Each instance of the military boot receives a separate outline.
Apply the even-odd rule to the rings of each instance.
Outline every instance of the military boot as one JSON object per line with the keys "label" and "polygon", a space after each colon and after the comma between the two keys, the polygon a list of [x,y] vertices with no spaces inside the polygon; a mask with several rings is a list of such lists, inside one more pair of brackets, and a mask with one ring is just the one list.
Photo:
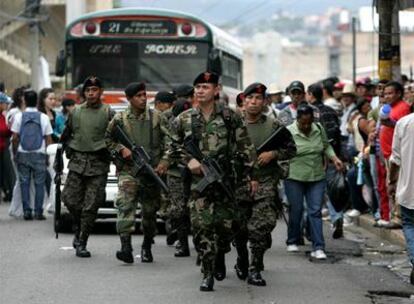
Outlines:
{"label": "military boot", "polygon": [[216,280],[221,281],[225,279],[226,275],[225,256],[225,255],[224,251],[220,250],[218,250],[216,254],[215,262],[214,267],[214,278],[215,276]]}
{"label": "military boot", "polygon": [[134,262],[134,258],[132,253],[133,251],[131,243],[131,235],[129,234],[123,234],[125,235],[120,235],[121,246],[121,250],[117,251],[116,254],[117,259],[129,264]]}
{"label": "military boot", "polygon": [[247,278],[248,274],[249,263],[248,254],[248,250],[246,244],[242,244],[244,245],[237,245],[236,248],[238,255],[236,265],[234,266],[236,273],[237,277],[241,280],[245,280]]}
{"label": "military boot", "polygon": [[151,263],[153,262],[153,258],[151,250],[152,242],[153,241],[152,238],[146,237],[144,235],[144,239],[142,244],[141,253],[141,262],[146,263]]}
{"label": "military boot", "polygon": [[179,229],[178,233],[179,239],[176,246],[176,250],[174,254],[175,257],[186,257],[190,256],[190,253],[188,241],[188,235],[186,230],[184,229]]}
{"label": "military boot", "polygon": [[74,249],[75,249],[79,246],[80,242],[79,238],[80,236],[80,221],[76,220],[74,220],[73,224],[72,229],[74,233],[74,236],[72,244]]}
{"label": "military boot", "polygon": [[252,263],[250,267],[247,282],[248,284],[258,286],[266,286],[266,282],[262,277],[260,272],[263,264],[263,258],[264,252],[259,250],[255,251],[252,252]]}
{"label": "military boot", "polygon": [[86,249],[88,237],[89,235],[83,232],[81,232],[79,238],[79,244],[76,248],[76,256],[78,257],[87,258],[91,257],[91,253]]}
{"label": "military boot", "polygon": [[212,272],[213,268],[211,264],[204,261],[202,263],[203,273],[203,277],[202,281],[200,285],[200,291],[213,291],[214,281],[213,273]]}

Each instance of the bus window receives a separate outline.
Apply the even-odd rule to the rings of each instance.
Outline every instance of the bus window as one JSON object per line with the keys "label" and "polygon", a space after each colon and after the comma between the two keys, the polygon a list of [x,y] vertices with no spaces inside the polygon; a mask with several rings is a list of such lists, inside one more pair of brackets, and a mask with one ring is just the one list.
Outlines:
{"label": "bus window", "polygon": [[208,49],[207,43],[185,42],[156,42],[152,41],[148,42],[102,41],[83,41],[81,42],[73,42],[74,56],[75,60],[72,78],[72,84],[82,83],[82,79],[85,79],[89,75],[97,75],[103,80],[105,88],[110,89],[121,89],[134,79],[146,82],[148,90],[169,90],[178,85],[188,82],[188,79],[193,79],[197,74],[206,69],[206,60]]}
{"label": "bus window", "polygon": [[224,52],[223,51],[222,62],[222,70],[223,68],[222,79],[223,85],[229,86],[231,87],[240,89],[241,85],[240,73],[241,69],[241,61],[236,58]]}

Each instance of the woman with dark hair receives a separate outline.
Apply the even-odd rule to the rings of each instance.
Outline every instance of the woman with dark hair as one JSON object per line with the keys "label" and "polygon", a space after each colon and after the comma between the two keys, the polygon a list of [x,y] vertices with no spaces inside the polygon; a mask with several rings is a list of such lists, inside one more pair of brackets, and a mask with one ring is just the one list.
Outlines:
{"label": "woman with dark hair", "polygon": [[326,259],[324,238],[322,228],[322,220],[321,211],[324,198],[326,183],[326,177],[324,163],[324,157],[330,158],[337,170],[343,170],[343,164],[336,155],[332,147],[329,143],[325,130],[319,123],[314,123],[314,110],[310,105],[302,104],[297,111],[297,118],[294,123],[287,127],[292,135],[297,147],[297,155],[290,160],[289,176],[285,181],[285,189],[288,200],[290,204],[288,229],[287,248],[288,252],[296,252],[301,239],[301,219],[303,212],[303,203],[306,198],[307,214],[312,242],[312,248],[311,257],[317,259]]}
{"label": "woman with dark hair", "polygon": [[6,116],[6,120],[9,127],[10,128],[12,124],[14,116],[18,113],[24,111],[25,107],[26,107],[25,104],[23,96],[26,87],[22,86],[23,87],[16,88],[13,93],[12,96],[12,104],[11,104]]}
{"label": "woman with dark hair", "polygon": [[[357,217],[362,213],[366,212],[369,208],[362,194],[362,188],[365,183],[372,190],[372,179],[369,170],[369,144],[368,140],[371,129],[369,125],[368,114],[371,109],[370,101],[365,98],[358,98],[356,107],[356,111],[349,123],[349,131],[353,136],[353,142],[355,150],[354,156],[358,156],[358,161],[356,165],[351,167],[347,174],[348,179],[351,189],[350,193],[351,199],[352,209],[345,214],[351,218]],[[377,196],[371,193],[371,203],[374,215],[377,209]]]}
{"label": "woman with dark hair", "polygon": [[38,109],[39,111],[45,114],[49,117],[50,122],[54,131],[52,138],[53,142],[56,143],[59,141],[59,137],[56,134],[56,122],[55,124],[56,117],[56,113],[54,110],[56,103],[56,97],[53,89],[49,88],[44,88],[39,92]]}

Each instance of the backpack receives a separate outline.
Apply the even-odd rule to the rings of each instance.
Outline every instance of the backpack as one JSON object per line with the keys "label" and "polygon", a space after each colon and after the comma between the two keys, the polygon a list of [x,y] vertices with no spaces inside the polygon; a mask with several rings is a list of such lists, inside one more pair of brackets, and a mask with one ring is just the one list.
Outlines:
{"label": "backpack", "polygon": [[25,151],[34,151],[40,149],[42,145],[44,136],[43,137],[43,132],[41,126],[41,112],[22,112],[22,119],[20,131],[20,144]]}

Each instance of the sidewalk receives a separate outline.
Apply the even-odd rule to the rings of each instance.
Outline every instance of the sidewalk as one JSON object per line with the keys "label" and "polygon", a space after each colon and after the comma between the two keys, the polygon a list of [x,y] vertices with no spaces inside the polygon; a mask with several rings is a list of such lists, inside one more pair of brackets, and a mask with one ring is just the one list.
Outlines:
{"label": "sidewalk", "polygon": [[374,226],[375,221],[371,215],[362,215],[352,221],[354,224],[361,227],[378,236],[390,242],[401,246],[405,248],[406,244],[402,229],[387,229]]}

